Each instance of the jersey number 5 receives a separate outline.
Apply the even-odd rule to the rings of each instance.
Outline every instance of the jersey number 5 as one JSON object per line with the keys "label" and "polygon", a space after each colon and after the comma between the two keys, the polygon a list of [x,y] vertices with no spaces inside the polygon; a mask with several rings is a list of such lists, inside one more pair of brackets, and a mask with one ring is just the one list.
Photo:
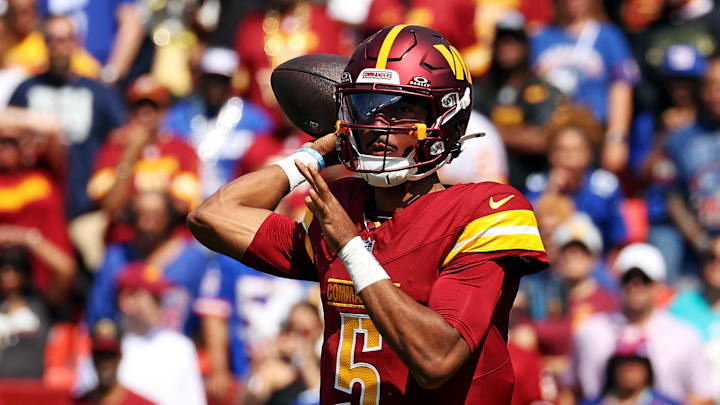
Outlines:
{"label": "jersey number 5", "polygon": [[360,405],[379,405],[380,391],[380,377],[376,368],[370,364],[362,362],[355,362],[354,358],[357,339],[357,334],[364,334],[364,342],[362,352],[380,351],[382,347],[382,337],[368,315],[359,314],[341,313],[341,324],[340,339],[337,356],[334,388],[351,395],[353,385],[358,382],[361,386]]}

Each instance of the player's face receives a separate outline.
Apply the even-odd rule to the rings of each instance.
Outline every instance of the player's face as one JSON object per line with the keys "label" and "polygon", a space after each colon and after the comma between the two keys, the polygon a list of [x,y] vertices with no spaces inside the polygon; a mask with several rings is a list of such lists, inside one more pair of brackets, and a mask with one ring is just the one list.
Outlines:
{"label": "player's face", "polygon": [[415,124],[421,123],[430,126],[430,108],[429,101],[420,97],[407,95],[386,93],[369,92],[365,93],[353,93],[343,96],[346,97],[343,108],[344,117],[350,124],[371,125],[379,129],[352,130],[358,150],[362,154],[379,156],[398,157],[407,156],[417,143],[417,138],[410,133],[415,129]]}

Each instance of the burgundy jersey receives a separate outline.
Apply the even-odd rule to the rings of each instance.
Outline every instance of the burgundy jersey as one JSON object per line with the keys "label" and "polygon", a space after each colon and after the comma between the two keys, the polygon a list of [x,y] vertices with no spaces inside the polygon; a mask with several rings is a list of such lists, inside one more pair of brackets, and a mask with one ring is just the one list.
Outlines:
{"label": "burgundy jersey", "polygon": [[324,340],[321,359],[321,404],[407,404],[430,403],[459,404],[507,404],[511,402],[514,378],[506,343],[509,313],[522,275],[541,270],[548,264],[531,205],[517,190],[509,186],[491,182],[457,185],[445,190],[424,195],[382,224],[367,224],[363,210],[372,203],[373,189],[360,179],[348,178],[332,183],[331,190],[357,226],[360,235],[396,286],[420,303],[433,309],[460,333],[471,349],[471,357],[450,380],[437,389],[427,390],[420,387],[405,365],[383,339],[367,313],[342,262],[325,242],[319,225],[309,212],[302,224],[272,213],[258,231],[243,259],[246,264],[271,274],[320,282],[325,322]]}

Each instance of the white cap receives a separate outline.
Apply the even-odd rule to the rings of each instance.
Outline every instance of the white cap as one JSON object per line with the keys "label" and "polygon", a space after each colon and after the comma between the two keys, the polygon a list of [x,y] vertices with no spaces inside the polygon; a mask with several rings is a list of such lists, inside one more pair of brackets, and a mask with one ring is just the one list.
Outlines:
{"label": "white cap", "polygon": [[623,248],[618,255],[615,265],[621,275],[634,268],[641,270],[651,279],[655,281],[663,281],[666,276],[666,265],[665,260],[661,252],[655,247],[646,243],[634,243]]}
{"label": "white cap", "polygon": [[239,63],[239,59],[236,53],[231,49],[219,47],[210,47],[205,52],[201,61],[201,69],[203,73],[214,74],[231,77],[237,68]]}
{"label": "white cap", "polygon": [[556,245],[561,248],[572,242],[578,242],[586,246],[591,253],[598,254],[602,251],[603,247],[601,234],[588,215],[581,212],[577,212],[564,222],[558,226],[552,237]]}

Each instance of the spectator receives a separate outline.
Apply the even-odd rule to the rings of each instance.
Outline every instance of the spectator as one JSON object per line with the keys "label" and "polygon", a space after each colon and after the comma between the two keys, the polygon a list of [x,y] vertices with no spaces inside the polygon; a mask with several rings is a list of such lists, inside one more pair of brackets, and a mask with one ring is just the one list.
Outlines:
{"label": "spectator", "polygon": [[643,69],[643,81],[648,83],[646,91],[655,91],[649,93],[657,99],[664,87],[663,60],[672,47],[679,45],[691,46],[698,50],[703,58],[708,59],[717,54],[720,49],[720,27],[717,23],[720,18],[720,8],[711,0],[669,0],[662,2],[665,6],[665,18],[658,23],[648,29],[644,30],[644,36],[635,47],[637,58]]}
{"label": "spectator", "polygon": [[102,65],[101,78],[104,83],[130,82],[138,76],[149,71],[150,64],[153,53],[153,46],[150,40],[143,41],[146,37],[144,29],[144,22],[138,0],[77,1],[69,0],[39,0],[38,4],[43,14],[52,16],[65,15],[69,16],[78,28],[79,34],[89,53]]}
{"label": "spectator", "polygon": [[663,69],[665,77],[667,98],[666,105],[659,118],[659,132],[653,149],[647,158],[640,174],[640,180],[647,184],[644,196],[647,203],[650,226],[648,241],[654,245],[659,247],[665,258],[668,269],[668,283],[673,284],[679,279],[685,249],[682,235],[672,222],[668,212],[666,199],[676,175],[674,163],[668,156],[669,152],[681,149],[686,139],[685,134],[694,133],[701,104],[700,98],[702,78],[705,73],[706,63],[702,56],[694,47],[687,45],[677,45],[667,48]]}
{"label": "spectator", "polygon": [[642,342],[626,342],[620,341],[616,350],[612,357],[608,360],[605,373],[605,386],[601,397],[595,400],[582,401],[580,405],[607,405],[611,404],[646,405],[678,405],[680,404],[658,393],[653,389],[654,381],[653,367],[648,357],[646,345]]}
{"label": "spectator", "polygon": [[598,273],[608,273],[602,262],[602,241],[600,233],[586,214],[578,212],[558,226],[553,235],[553,243],[559,250],[557,257],[553,264],[554,271],[539,273],[546,276],[545,294],[541,294],[544,298],[531,305],[531,311],[535,311],[533,318],[539,321],[550,318],[566,318],[569,326],[576,328],[590,316],[596,313],[614,311],[618,309],[618,304],[611,291],[599,284],[596,278],[601,278],[606,283],[607,275]]}
{"label": "spectator", "polygon": [[232,180],[235,166],[247,151],[257,133],[265,133],[270,131],[272,125],[267,115],[258,107],[244,99],[232,96],[231,79],[238,66],[237,56],[231,49],[211,47],[204,52],[200,64],[201,75],[198,85],[197,93],[178,103],[169,111],[165,125],[194,147],[200,158],[203,195],[207,197],[213,193],[222,185]]}
{"label": "spectator", "polygon": [[197,320],[191,312],[191,304],[197,295],[205,264],[204,254],[178,225],[185,221],[174,209],[170,199],[164,194],[156,192],[142,192],[133,196],[131,213],[133,218],[132,231],[135,237],[129,242],[112,244],[108,246],[102,266],[97,272],[87,304],[87,317],[90,331],[99,322],[106,319],[120,321],[115,304],[117,293],[116,284],[125,267],[142,265],[155,272],[157,277],[174,285],[162,291],[161,299],[164,327],[192,335],[197,325]]}
{"label": "spectator", "polygon": [[210,358],[210,372],[206,383],[208,394],[212,399],[225,399],[233,382],[245,384],[250,371],[251,355],[277,335],[285,318],[295,304],[307,295],[307,284],[299,281],[273,277],[250,268],[228,257],[218,255],[215,265],[209,267],[203,279],[200,290],[200,297],[194,302],[194,309],[201,316],[204,341]]}
{"label": "spectator", "polygon": [[0,378],[28,378],[39,379],[43,377],[44,363],[44,350],[49,328],[49,320],[43,300],[34,294],[32,286],[32,272],[29,261],[29,255],[26,249],[18,247],[0,248]]}
{"label": "spectator", "polygon": [[112,129],[122,124],[124,113],[122,105],[112,91],[92,80],[76,76],[70,68],[72,55],[77,47],[77,43],[72,22],[68,17],[54,17],[45,21],[45,32],[49,55],[49,66],[46,72],[28,79],[17,87],[8,104],[53,114],[61,123],[65,136],[65,143],[69,145],[67,159],[68,165],[67,188],[64,193],[67,197],[66,204],[68,217],[72,219],[91,210],[91,203],[86,195],[85,190],[91,171],[91,166],[87,162],[92,161],[107,135]]}
{"label": "spectator", "polygon": [[593,152],[600,143],[601,128],[586,109],[574,107],[558,109],[548,128],[548,160],[551,168],[545,173],[534,173],[526,179],[526,195],[531,201],[535,201],[541,195],[558,193],[572,197],[577,210],[588,214],[601,232],[605,249],[612,249],[623,243],[626,238],[626,230],[620,210],[623,196],[618,179],[611,173],[601,169],[592,169]]}
{"label": "spectator", "polygon": [[98,335],[93,337],[92,344],[92,361],[98,377],[98,385],[92,390],[76,399],[74,403],[78,405],[105,404],[132,405],[153,405],[154,403],[121,385],[118,381],[118,368],[121,361],[120,341],[114,336],[106,336]]}
{"label": "spectator", "polygon": [[111,222],[107,235],[108,240],[112,242],[122,242],[132,238],[132,231],[126,225],[128,221],[127,206],[134,193],[152,191],[167,193],[172,198],[176,211],[182,215],[188,212],[200,199],[200,186],[198,176],[198,158],[191,146],[161,128],[166,109],[169,104],[169,92],[149,76],[141,76],[128,88],[127,97],[131,112],[129,123],[113,132],[98,154],[92,176],[87,187],[87,193],[107,214]]}
{"label": "spectator", "polygon": [[[668,148],[667,152],[673,159],[678,172],[674,189],[670,191],[667,204],[670,216],[687,242],[694,248],[695,252],[701,255],[708,250],[712,236],[720,234],[720,171],[717,164],[717,157],[720,153],[720,134],[717,130],[720,119],[720,56],[709,60],[708,68],[703,85],[704,113],[695,126],[672,135],[668,142],[668,146],[677,146],[674,150]],[[677,141],[672,140],[677,137]]]}
{"label": "spectator", "polygon": [[12,29],[8,37],[14,42],[14,46],[9,50],[5,56],[5,63],[11,65],[18,65],[23,67],[28,74],[35,74],[41,72],[47,59],[46,51],[41,34],[38,30],[39,20],[36,9],[36,2],[33,0],[9,0],[7,3],[7,17]]}
{"label": "spectator", "polygon": [[632,115],[632,87],[638,78],[638,67],[633,59],[624,36],[615,26],[608,23],[599,22],[594,16],[598,13],[593,8],[601,4],[590,0],[561,0],[556,9],[558,12],[557,25],[547,27],[531,39],[530,60],[539,75],[568,95],[573,101],[589,107],[597,120],[607,127],[601,161],[604,168],[612,172],[618,172],[625,168],[628,158],[627,136],[629,132]]}
{"label": "spectator", "polygon": [[662,67],[662,72],[665,85],[664,89],[667,93],[664,98],[666,104],[660,114],[660,131],[675,132],[688,127],[695,123],[700,105],[700,90],[701,80],[706,70],[706,60],[695,47],[687,45],[675,45],[667,48]]}
{"label": "spectator", "polygon": [[575,212],[575,205],[572,199],[568,196],[557,194],[546,194],[539,198],[534,207],[538,223],[538,227],[547,253],[552,264],[556,260],[559,249],[555,243],[553,236],[558,226],[568,220]]}
{"label": "spectator", "polygon": [[508,151],[508,158],[510,177],[510,184],[517,188],[523,188],[526,177],[533,172],[547,170],[546,149],[547,137],[542,128],[551,117],[557,106],[564,102],[564,98],[558,90],[535,75],[529,67],[529,45],[524,26],[524,19],[521,14],[514,12],[509,14],[497,24],[493,52],[492,64],[488,73],[482,80],[475,82],[474,103],[477,110],[491,118],[497,128]]}
{"label": "spectator", "polygon": [[670,308],[672,314],[689,323],[700,333],[705,346],[705,350],[711,362],[712,386],[720,388],[720,331],[720,239],[715,237],[708,252],[703,258],[701,277],[701,285],[697,288],[685,291],[677,295]]}
{"label": "spectator", "polygon": [[294,306],[289,315],[285,327],[276,338],[259,354],[248,381],[248,390],[245,404],[250,405],[270,404],[287,405],[295,403],[308,404],[319,404],[320,368],[320,362],[317,350],[319,341],[323,333],[323,323],[317,308],[309,302],[301,302]]}
{"label": "spectator", "polygon": [[[574,335],[574,346],[575,376],[584,398],[595,398],[600,396],[605,383],[603,375],[607,362],[614,352],[618,339],[626,334],[633,334],[646,341],[648,357],[653,366],[655,387],[659,393],[679,402],[690,404],[707,404],[715,392],[709,381],[708,361],[703,351],[700,338],[694,330],[669,314],[666,310],[654,308],[653,299],[658,283],[664,280],[665,270],[662,256],[657,250],[646,245],[630,245],[620,252],[620,257],[625,256],[625,260],[617,260],[621,276],[622,308],[620,312],[609,314],[598,314],[586,321]],[[652,260],[645,260],[652,255]]]}
{"label": "spectator", "polygon": [[53,307],[58,307],[64,304],[73,284],[76,269],[76,265],[68,235],[61,190],[45,171],[34,167],[37,159],[37,148],[41,143],[42,134],[36,135],[25,126],[0,126],[0,203],[0,248],[19,246],[26,248],[30,254],[33,286],[44,296]]}
{"label": "spectator", "polygon": [[301,0],[271,0],[266,2],[264,12],[249,14],[240,21],[236,34],[234,47],[241,60],[244,70],[249,77],[249,87],[247,96],[250,101],[264,108],[275,121],[282,119],[283,115],[278,106],[270,85],[270,76],[273,69],[280,64],[292,58],[310,53],[328,53],[346,55],[351,51],[343,36],[340,25],[328,17],[324,6]]}
{"label": "spectator", "polygon": [[559,225],[554,233],[553,240],[559,251],[551,263],[552,270],[531,276],[524,282],[522,289],[528,301],[528,313],[534,326],[540,352],[545,356],[545,364],[553,374],[560,375],[566,372],[570,363],[571,339],[572,331],[578,329],[587,318],[597,313],[616,311],[618,306],[612,293],[600,286],[593,276],[593,271],[601,266],[602,242],[601,235],[588,216],[582,213],[576,213],[566,221]]}
{"label": "spectator", "polygon": [[165,280],[157,275],[151,266],[135,265],[127,268],[118,278],[117,304],[123,316],[126,333],[122,340],[122,358],[117,373],[117,378],[120,384],[159,405],[169,405],[184,404],[188,405],[205,404],[206,400],[198,365],[197,355],[193,343],[185,336],[162,326],[163,312],[161,305],[161,297],[169,285]]}
{"label": "spectator", "polygon": [[[36,2],[32,0],[10,0],[8,4],[8,16],[13,28],[12,32],[8,32],[9,38],[14,44],[5,57],[4,63],[11,66],[22,66],[27,74],[37,74],[47,69],[48,59],[48,52],[46,41],[40,29],[40,20],[36,8]],[[76,47],[71,57],[71,70],[77,75],[93,78],[97,78],[100,72],[100,64],[81,47]]]}

